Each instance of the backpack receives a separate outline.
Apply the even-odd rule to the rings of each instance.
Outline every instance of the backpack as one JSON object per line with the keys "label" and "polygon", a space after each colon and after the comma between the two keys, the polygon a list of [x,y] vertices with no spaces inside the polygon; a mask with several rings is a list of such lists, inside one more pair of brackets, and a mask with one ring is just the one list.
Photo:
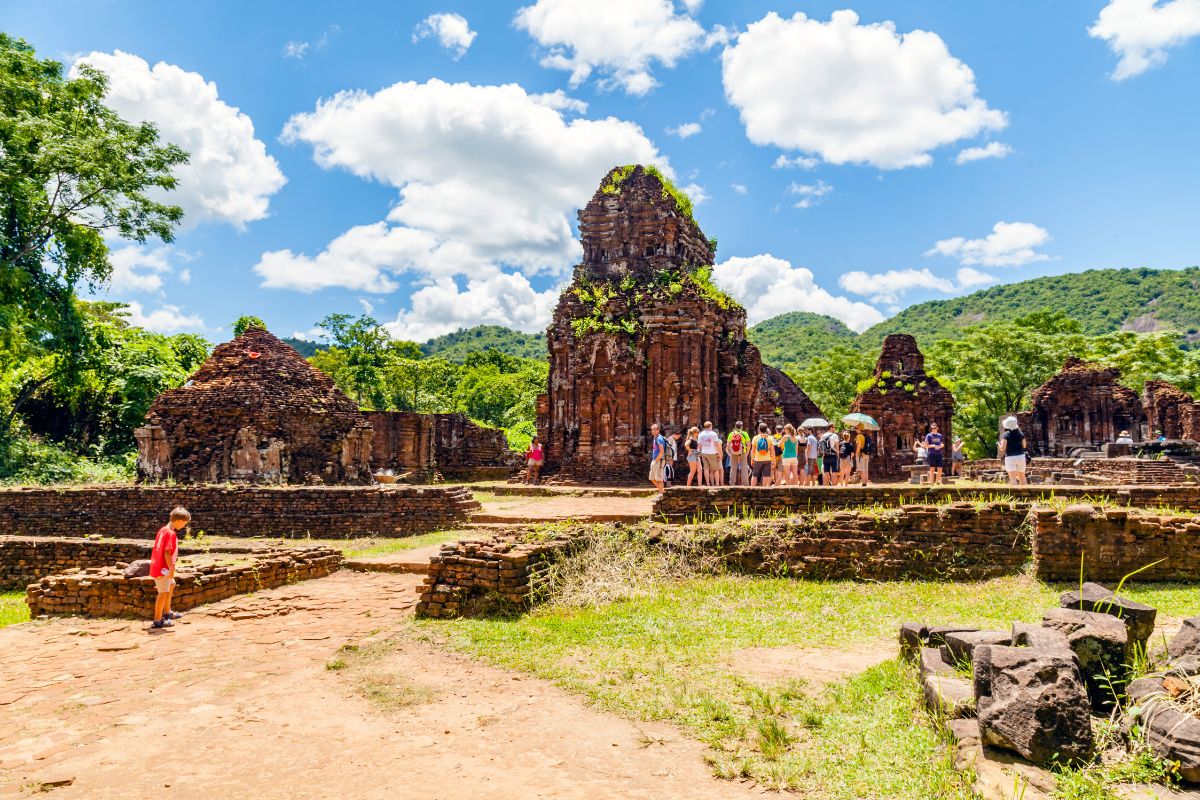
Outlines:
{"label": "backpack", "polygon": [[847,459],[852,457],[854,453],[854,446],[852,442],[847,440],[841,442],[840,449],[840,458]]}
{"label": "backpack", "polygon": [[676,441],[670,437],[664,437],[666,441],[665,459],[668,464],[670,464],[677,460],[678,456]]}
{"label": "backpack", "polygon": [[732,453],[741,453],[743,441],[741,432],[735,431],[731,436],[729,442],[729,451]]}
{"label": "backpack", "polygon": [[829,456],[834,456],[838,454],[831,443],[829,435],[827,434],[821,437],[818,442],[818,456],[822,458]]}
{"label": "backpack", "polygon": [[755,448],[758,453],[767,453],[770,447],[769,436],[761,434],[754,439]]}
{"label": "backpack", "polygon": [[873,437],[864,434],[864,444],[862,450],[863,455],[872,456],[875,454],[875,447]]}

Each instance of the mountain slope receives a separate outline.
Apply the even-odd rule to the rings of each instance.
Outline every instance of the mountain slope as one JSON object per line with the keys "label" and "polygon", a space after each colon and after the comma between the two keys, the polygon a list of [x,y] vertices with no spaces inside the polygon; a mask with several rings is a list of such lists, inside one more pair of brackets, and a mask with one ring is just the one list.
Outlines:
{"label": "mountain slope", "polygon": [[913,305],[861,334],[862,343],[876,345],[886,334],[900,332],[911,333],[923,340],[955,337],[962,328],[969,325],[1010,320],[1041,309],[1060,310],[1081,323],[1084,332],[1091,335],[1107,333],[1124,328],[1143,332],[1170,329],[1193,335],[1200,327],[1200,266],[1180,270],[1110,269],[1043,277],[984,289],[962,297]]}
{"label": "mountain slope", "polygon": [[469,353],[482,351],[489,348],[498,350],[506,355],[537,359],[547,359],[547,345],[544,333],[527,334],[496,325],[483,325],[461,330],[431,339],[420,346],[426,356],[437,356],[451,361],[462,362]]}
{"label": "mountain slope", "polygon": [[793,373],[801,371],[812,359],[825,352],[832,346],[840,343],[853,345],[858,339],[857,335],[840,321],[828,316],[807,312],[790,312],[764,321],[747,329],[747,338],[759,347],[764,362]]}

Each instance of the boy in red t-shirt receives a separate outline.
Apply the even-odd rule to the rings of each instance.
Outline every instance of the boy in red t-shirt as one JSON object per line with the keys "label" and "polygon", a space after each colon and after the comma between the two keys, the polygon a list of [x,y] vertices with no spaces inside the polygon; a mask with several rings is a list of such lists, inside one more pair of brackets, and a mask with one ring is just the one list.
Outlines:
{"label": "boy in red t-shirt", "polygon": [[157,592],[152,627],[159,628],[173,626],[173,620],[183,616],[171,610],[171,600],[175,583],[174,579],[178,545],[177,531],[183,528],[190,522],[191,516],[187,508],[177,507],[171,511],[168,524],[159,529],[156,536],[151,558],[150,575],[154,580]]}

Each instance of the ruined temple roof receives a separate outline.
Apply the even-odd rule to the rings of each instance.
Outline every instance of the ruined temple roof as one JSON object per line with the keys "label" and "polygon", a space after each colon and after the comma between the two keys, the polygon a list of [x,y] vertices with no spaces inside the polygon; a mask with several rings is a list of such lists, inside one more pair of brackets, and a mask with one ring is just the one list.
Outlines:
{"label": "ruined temple roof", "polygon": [[885,395],[890,392],[901,391],[914,398],[922,398],[922,402],[948,403],[953,406],[953,395],[925,370],[924,354],[920,351],[914,336],[907,334],[890,334],[885,339],[873,375],[875,383],[855,400],[856,407],[865,398],[870,396]]}
{"label": "ruined temple roof", "polygon": [[164,414],[197,413],[219,413],[221,409],[250,411],[262,415],[310,413],[358,414],[357,405],[336,386],[331,378],[310,364],[294,349],[266,330],[252,327],[231,341],[219,345],[183,386],[163,393],[153,403],[146,418],[153,422]]}
{"label": "ruined temple roof", "polygon": [[1118,368],[1105,366],[1094,362],[1088,362],[1071,355],[1066,360],[1063,367],[1059,372],[1033,391],[1031,396],[1035,407],[1051,402],[1061,393],[1065,396],[1076,396],[1082,391],[1097,391],[1110,393],[1112,397],[1122,403],[1139,404],[1140,400],[1132,389],[1119,384],[1121,373]]}
{"label": "ruined temple roof", "polygon": [[712,246],[692,216],[691,201],[655,168],[638,165],[628,165],[610,170],[585,208],[579,212],[579,230],[584,252],[583,264],[594,272],[620,275],[672,268],[689,269],[712,264],[715,256]]}

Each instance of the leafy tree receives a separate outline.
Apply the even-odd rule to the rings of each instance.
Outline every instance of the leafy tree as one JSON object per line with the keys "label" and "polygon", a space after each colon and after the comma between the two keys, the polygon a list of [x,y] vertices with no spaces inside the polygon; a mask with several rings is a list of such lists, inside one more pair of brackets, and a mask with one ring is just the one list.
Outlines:
{"label": "leafy tree", "polygon": [[255,328],[267,330],[266,324],[260,317],[251,315],[242,315],[233,323],[233,333],[234,337],[240,336],[247,330],[251,328]]}
{"label": "leafy tree", "polygon": [[845,344],[836,344],[829,347],[822,356],[817,357],[803,370],[788,373],[831,420],[837,420],[846,414],[858,391],[858,385],[872,375],[879,351],[873,353],[863,352],[856,347]]}
{"label": "leafy tree", "polygon": [[[16,412],[44,386],[80,370],[89,328],[80,316],[74,290],[78,283],[101,284],[111,273],[105,236],[117,236],[142,243],[152,236],[170,242],[183,209],[152,199],[151,192],[175,188],[174,167],[187,161],[187,154],[177,146],[160,144],[154,125],[127,123],[103,103],[108,81],[103,74],[83,64],[77,79],[67,79],[59,62],[40,59],[26,42],[0,33],[0,328],[18,336],[41,370],[26,370],[19,385],[9,389],[0,438],[7,436]],[[57,358],[38,358],[38,354],[57,354]]]}

